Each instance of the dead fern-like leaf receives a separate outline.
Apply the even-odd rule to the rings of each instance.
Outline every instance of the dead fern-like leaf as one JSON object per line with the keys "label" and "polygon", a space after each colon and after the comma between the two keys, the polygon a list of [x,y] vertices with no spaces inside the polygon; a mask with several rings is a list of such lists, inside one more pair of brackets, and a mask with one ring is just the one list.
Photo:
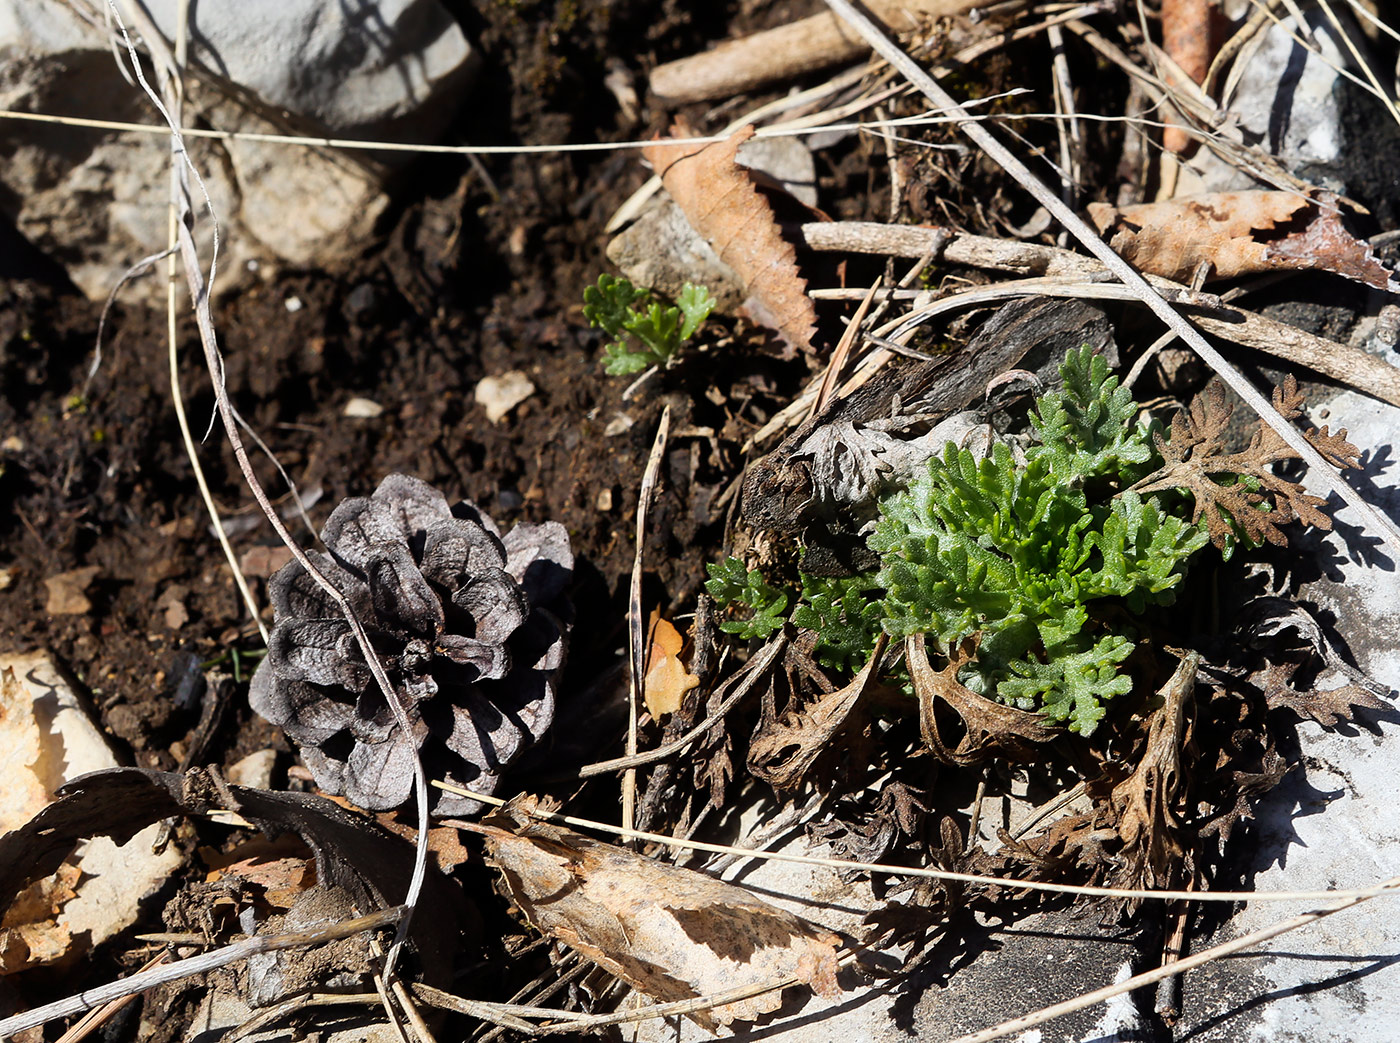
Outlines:
{"label": "dead fern-like leaf", "polygon": [[[1193,524],[1204,519],[1211,542],[1224,551],[1241,537],[1251,544],[1287,545],[1287,538],[1280,526],[1296,520],[1328,531],[1332,520],[1319,509],[1327,500],[1304,492],[1301,485],[1275,475],[1271,465],[1299,456],[1274,429],[1262,424],[1243,451],[1232,453],[1223,452],[1224,438],[1234,407],[1226,401],[1223,385],[1214,380],[1171,423],[1169,438],[1153,436],[1164,465],[1132,487],[1143,494],[1174,488],[1185,490],[1194,498]],[[1345,428],[1333,434],[1325,427],[1306,431],[1306,437],[1328,461],[1339,467],[1359,467],[1359,449],[1346,440]],[[1300,416],[1303,398],[1292,376],[1273,392],[1273,404],[1288,421]]]}
{"label": "dead fern-like leaf", "polygon": [[[664,185],[697,232],[712,245],[722,260],[738,275],[748,294],[743,306],[754,320],[779,333],[792,357],[798,350],[809,351],[816,324],[815,307],[806,293],[806,281],[799,275],[794,246],[782,238],[772,207],[758,190],[750,173],[735,161],[738,148],[753,136],[754,128],[747,125],[725,141],[708,145],[668,144],[662,138],[642,151],[661,177]],[[691,128],[679,119],[672,129],[677,137],[692,137]]]}
{"label": "dead fern-like leaf", "polygon": [[[975,655],[975,643],[970,639],[954,652],[947,667],[939,671],[933,670],[927,655],[925,635],[915,634],[905,640],[906,662],[919,704],[920,729],[925,742],[938,760],[951,765],[966,766],[983,762],[994,757],[1005,757],[1019,761],[1034,761],[1038,757],[1033,751],[1036,744],[1052,741],[1063,733],[1045,715],[1004,705],[979,695],[957,681],[957,673]],[[954,747],[941,734],[936,711],[945,706],[955,713],[963,725],[963,734]]]}

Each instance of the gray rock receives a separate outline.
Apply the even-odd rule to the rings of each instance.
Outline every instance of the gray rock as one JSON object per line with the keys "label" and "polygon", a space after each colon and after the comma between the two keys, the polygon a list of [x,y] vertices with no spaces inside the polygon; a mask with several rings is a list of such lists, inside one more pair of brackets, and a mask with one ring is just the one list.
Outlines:
{"label": "gray rock", "polygon": [[[441,130],[476,59],[466,40],[440,3],[394,0],[350,6],[306,1],[191,5],[191,68],[184,121],[234,131],[429,141]],[[170,142],[164,136],[8,121],[0,125],[0,208],[26,237],[65,266],[76,286],[95,299],[105,298],[130,266],[166,245]],[[389,201],[382,186],[388,169],[378,157],[271,143],[191,139],[190,154],[210,192],[222,233],[218,293],[246,282],[254,270],[267,277],[280,265],[333,267],[362,250]],[[122,79],[103,27],[102,7],[0,0],[0,108],[152,124],[158,120],[144,92]],[[167,30],[174,25],[175,0],[148,0],[154,22]],[[144,283],[152,297],[165,293],[157,279]]]}
{"label": "gray rock", "polygon": [[[1184,985],[1181,1036],[1202,1042],[1250,1039],[1320,1043],[1362,1043],[1394,1040],[1400,1013],[1400,925],[1394,898],[1382,897],[1273,940],[1249,958],[1218,961],[1189,976]],[[1261,891],[1370,887],[1400,874],[1400,811],[1395,780],[1400,772],[1400,713],[1369,714],[1370,727],[1327,732],[1311,722],[1298,726],[1301,766],[1260,804],[1258,828],[1244,870],[1251,887]],[[1311,535],[1306,542],[1322,575],[1300,582],[1299,598],[1333,619],[1357,666],[1394,692],[1400,689],[1400,652],[1395,629],[1400,617],[1400,578],[1394,553],[1360,532],[1350,510],[1339,510],[1334,533]],[[1400,410],[1353,392],[1342,392],[1309,412],[1313,422],[1345,427],[1363,454],[1363,472],[1352,484],[1367,491],[1369,501],[1393,519],[1400,519],[1400,471],[1396,465],[1395,439],[1400,430]],[[1214,942],[1238,937],[1324,903],[1252,903],[1218,932]],[[1388,350],[1386,360],[1400,365],[1400,355]]]}
{"label": "gray rock", "polygon": [[[1245,139],[1277,158],[1291,172],[1322,187],[1357,198],[1371,207],[1384,227],[1394,224],[1400,159],[1400,129],[1385,111],[1384,104],[1345,78],[1339,70],[1361,77],[1343,32],[1366,55],[1370,45],[1345,8],[1337,10],[1340,30],[1316,7],[1306,12],[1308,27],[1321,53],[1313,54],[1297,40],[1298,23],[1282,11],[1279,23],[1269,25],[1235,61],[1243,71],[1226,101],[1226,121],[1241,130]],[[1260,183],[1204,147],[1188,163],[1203,180],[1188,191],[1223,191],[1262,187]],[[1244,5],[1241,17],[1254,9]]]}

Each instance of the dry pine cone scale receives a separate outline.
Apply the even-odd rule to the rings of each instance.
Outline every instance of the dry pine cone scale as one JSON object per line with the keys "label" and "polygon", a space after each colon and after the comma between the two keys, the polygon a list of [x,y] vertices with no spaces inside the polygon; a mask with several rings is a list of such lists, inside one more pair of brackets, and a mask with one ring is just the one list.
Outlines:
{"label": "dry pine cone scale", "polygon": [[[563,666],[571,612],[565,593],[574,564],[566,532],[558,523],[519,524],[504,538],[490,518],[469,502],[451,506],[439,491],[414,477],[390,474],[371,496],[346,500],[333,511],[321,534],[329,553],[310,552],[312,559],[350,602],[383,663],[413,731],[405,736],[372,676],[351,631],[332,598],[294,561],[275,574],[269,586],[275,613],[268,654],[253,678],[249,699],[260,714],[286,731],[320,787],[373,811],[400,806],[412,792],[412,750],[419,749],[430,776],[490,793],[511,761],[550,727],[554,716],[557,679]],[[466,814],[479,808],[475,801],[436,791],[435,810],[441,814]]]}

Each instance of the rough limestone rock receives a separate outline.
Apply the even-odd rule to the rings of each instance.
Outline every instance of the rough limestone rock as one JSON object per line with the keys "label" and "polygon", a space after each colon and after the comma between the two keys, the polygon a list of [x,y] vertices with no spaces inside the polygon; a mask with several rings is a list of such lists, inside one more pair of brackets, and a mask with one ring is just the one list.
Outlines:
{"label": "rough limestone rock", "polygon": [[[309,0],[249,0],[237,4],[192,4],[185,124],[228,130],[430,142],[453,113],[477,59],[457,24],[436,0],[383,0],[348,6]],[[104,299],[130,266],[166,245],[170,139],[164,136],[10,121],[0,123],[0,209],[26,237],[65,266],[77,287],[93,298]],[[388,203],[383,186],[388,170],[383,155],[329,151],[271,143],[190,138],[189,151],[210,193],[222,232],[218,293],[280,264],[331,267],[361,250]],[[159,120],[144,92],[121,78],[104,26],[105,5],[42,0],[0,0],[0,108],[148,124]],[[173,35],[177,0],[145,0],[144,7],[167,40]],[[129,29],[141,45],[128,6],[122,5]],[[147,280],[150,294],[164,294],[156,280]]]}

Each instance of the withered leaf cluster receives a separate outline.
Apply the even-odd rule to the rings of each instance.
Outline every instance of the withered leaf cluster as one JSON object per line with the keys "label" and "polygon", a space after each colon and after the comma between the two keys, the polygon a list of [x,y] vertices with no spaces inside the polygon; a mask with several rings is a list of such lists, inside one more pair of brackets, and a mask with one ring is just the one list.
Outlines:
{"label": "withered leaf cluster", "polygon": [[[1260,426],[1244,451],[1225,452],[1224,443],[1233,408],[1226,400],[1223,386],[1214,379],[1199,396],[1173,419],[1169,441],[1158,435],[1154,441],[1165,465],[1132,487],[1143,494],[1174,488],[1184,489],[1194,497],[1193,524],[1204,518],[1212,542],[1222,549],[1241,535],[1255,544],[1270,543],[1286,547],[1288,539],[1279,526],[1298,520],[1325,530],[1331,529],[1331,519],[1319,509],[1327,501],[1304,492],[1301,486],[1275,474],[1271,465],[1299,456],[1270,426]],[[1333,434],[1325,427],[1306,431],[1306,437],[1328,461],[1339,467],[1359,467],[1358,448],[1346,440],[1346,429]],[[1282,389],[1274,388],[1273,404],[1286,420],[1293,420],[1301,414],[1302,396],[1291,374]]]}
{"label": "withered leaf cluster", "polygon": [[[334,509],[321,535],[328,553],[310,552],[313,562],[345,596],[367,631],[413,729],[405,735],[376,683],[349,626],[331,597],[294,561],[276,573],[269,584],[276,617],[267,655],[251,681],[250,702],[260,714],[286,731],[321,788],[373,811],[402,805],[412,790],[414,749],[420,750],[430,777],[491,793],[505,767],[551,726],[571,615],[565,592],[574,565],[567,534],[559,523],[520,524],[504,537],[491,519],[468,501],[451,507],[443,494],[417,478],[392,473],[370,497],[349,498]],[[443,815],[477,811],[477,802],[436,790],[435,810]]]}

